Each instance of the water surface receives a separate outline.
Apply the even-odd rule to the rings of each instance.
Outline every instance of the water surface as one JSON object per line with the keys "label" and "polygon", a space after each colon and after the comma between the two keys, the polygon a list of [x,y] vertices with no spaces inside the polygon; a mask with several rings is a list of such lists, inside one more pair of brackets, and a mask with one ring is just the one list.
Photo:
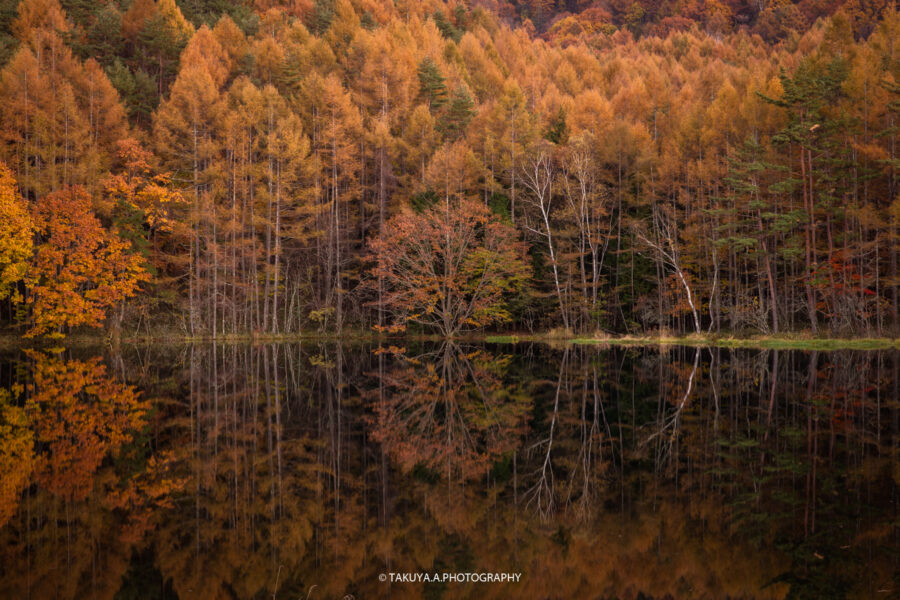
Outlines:
{"label": "water surface", "polygon": [[[900,521],[898,517],[900,352],[799,351],[416,343],[403,347],[320,345],[197,346],[52,353],[20,350],[0,353],[0,598],[260,598],[897,598],[900,594]],[[401,583],[379,580],[393,573],[520,573],[519,583]]]}

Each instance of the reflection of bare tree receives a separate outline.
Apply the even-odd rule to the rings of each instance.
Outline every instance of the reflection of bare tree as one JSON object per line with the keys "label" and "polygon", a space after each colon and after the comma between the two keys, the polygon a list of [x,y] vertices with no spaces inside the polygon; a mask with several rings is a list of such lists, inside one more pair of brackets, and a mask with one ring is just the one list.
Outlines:
{"label": "reflection of bare tree", "polygon": [[[597,476],[603,472],[609,464],[604,461],[603,446],[606,439],[612,440],[612,434],[600,394],[600,383],[596,365],[591,365],[589,374],[584,377],[582,388],[582,399],[578,425],[580,432],[580,442],[576,463],[581,469],[581,484],[576,507],[576,515],[579,520],[586,520],[590,514],[597,495]],[[579,468],[571,471],[567,487],[566,504],[570,503],[575,493],[575,483]],[[592,400],[591,415],[588,415],[588,399]],[[599,424],[602,416],[603,427]]]}
{"label": "reflection of bare tree", "polygon": [[569,346],[565,347],[555,392],[548,434],[546,438],[540,440],[530,447],[529,451],[546,446],[540,465],[536,472],[536,482],[525,492],[526,508],[533,506],[542,519],[547,519],[553,514],[555,507],[554,475],[551,460],[551,455],[559,411],[560,396],[569,355]]}
{"label": "reflection of bare tree", "polygon": [[684,392],[674,405],[673,409],[667,414],[661,412],[657,430],[643,440],[642,445],[647,445],[656,440],[656,461],[657,469],[660,469],[671,460],[673,447],[677,441],[682,419],[682,415],[694,388],[694,381],[698,370],[701,348],[697,347],[695,351],[693,365],[684,384]]}
{"label": "reflection of bare tree", "polygon": [[451,342],[445,342],[432,352],[414,357],[400,357],[398,364],[384,374],[384,400],[375,407],[375,421],[372,438],[383,445],[392,459],[406,472],[419,465],[444,473],[470,479],[484,474],[494,462],[517,446],[528,407],[528,399],[513,389],[505,387],[501,377],[509,358],[463,347]]}
{"label": "reflection of bare tree", "polygon": [[532,382],[532,394],[539,399],[537,413],[545,411],[532,426],[533,441],[527,445],[522,461],[525,486],[522,498],[526,508],[544,522],[557,518],[561,514],[572,515],[577,521],[587,521],[592,513],[593,504],[607,481],[619,441],[613,433],[613,427],[607,415],[608,400],[598,364],[592,360],[592,351],[583,347],[566,346],[550,360],[545,358],[540,362],[551,369],[552,377],[536,379]]}

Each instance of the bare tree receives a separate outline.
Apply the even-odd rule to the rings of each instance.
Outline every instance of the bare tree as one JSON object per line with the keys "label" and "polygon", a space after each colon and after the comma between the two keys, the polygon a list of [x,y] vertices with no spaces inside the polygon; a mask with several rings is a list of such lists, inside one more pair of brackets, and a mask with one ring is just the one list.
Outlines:
{"label": "bare tree", "polygon": [[539,223],[533,227],[527,218],[524,226],[531,232],[543,238],[547,246],[551,263],[555,287],[565,329],[569,329],[569,321],[559,277],[557,255],[554,245],[553,232],[550,224],[553,196],[553,184],[556,173],[553,157],[550,152],[549,143],[541,143],[525,156],[521,167],[522,175],[522,184],[530,193],[527,200],[530,205],[537,209]]}
{"label": "bare tree", "polygon": [[666,215],[660,205],[655,205],[652,210],[653,234],[653,240],[639,224],[634,227],[637,240],[656,253],[663,263],[673,269],[678,277],[685,292],[687,301],[692,313],[696,333],[701,333],[699,314],[688,278],[686,277],[678,242],[677,225],[674,218]]}
{"label": "bare tree", "polygon": [[[599,169],[593,154],[584,143],[576,143],[561,168],[563,175],[561,179],[565,195],[579,232],[578,250],[583,289],[591,288],[590,303],[592,311],[597,308],[600,273],[608,250],[611,224],[607,223],[607,215],[606,204],[608,197],[599,181]],[[590,283],[587,282],[585,256],[590,256]]]}

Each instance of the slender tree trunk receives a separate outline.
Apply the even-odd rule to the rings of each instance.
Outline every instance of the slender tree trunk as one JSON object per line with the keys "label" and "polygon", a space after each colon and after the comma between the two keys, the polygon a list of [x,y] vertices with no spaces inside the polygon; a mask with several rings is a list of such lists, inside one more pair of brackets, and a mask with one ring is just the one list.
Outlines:
{"label": "slender tree trunk", "polygon": [[278,320],[279,281],[280,269],[281,245],[280,235],[281,221],[281,178],[282,162],[278,160],[276,166],[275,201],[275,209],[274,250],[275,254],[274,259],[274,271],[272,321],[272,333],[276,335],[279,331]]}
{"label": "slender tree trunk", "polygon": [[808,181],[807,176],[807,170],[804,147],[800,146],[800,159],[804,206],[807,212],[807,223],[805,229],[805,249],[806,271],[804,279],[804,284],[807,300],[807,307],[813,336],[818,334],[817,312],[816,301],[812,285],[812,279],[814,275],[814,263],[815,227],[811,183],[811,175]]}

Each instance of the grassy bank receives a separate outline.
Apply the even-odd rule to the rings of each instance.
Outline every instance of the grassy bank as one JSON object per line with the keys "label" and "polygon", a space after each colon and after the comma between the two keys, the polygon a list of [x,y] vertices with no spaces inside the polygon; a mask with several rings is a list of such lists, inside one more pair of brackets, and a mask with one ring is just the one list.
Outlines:
{"label": "grassy bank", "polygon": [[651,336],[628,335],[624,336],[608,336],[600,335],[590,336],[580,335],[564,336],[552,333],[532,335],[488,335],[482,339],[489,343],[508,343],[531,342],[634,346],[661,345],[702,346],[734,348],[821,350],[833,350],[848,349],[861,350],[900,349],[900,339],[886,338],[836,338],[814,337],[802,334],[770,336],[758,336],[742,337],[715,335]]}
{"label": "grassy bank", "polygon": [[[815,337],[808,334],[786,334],[775,336],[686,335],[682,336],[627,335],[619,336],[563,334],[559,330],[534,334],[472,334],[456,338],[456,342],[503,344],[532,343],[612,345],[628,346],[669,345],[767,349],[828,350],[852,349],[859,350],[900,349],[900,339],[886,338],[837,338]],[[367,330],[346,330],[340,334],[315,332],[306,334],[277,335],[267,334],[225,335],[215,338],[200,336],[187,336],[173,332],[136,336],[123,335],[119,337],[102,332],[87,332],[70,335],[61,340],[24,339],[14,332],[0,332],[0,349],[12,349],[26,347],[88,347],[124,345],[179,345],[215,343],[224,345],[339,342],[349,344],[381,343],[395,345],[413,342],[439,342],[444,340],[440,336],[419,334],[395,335],[381,335]]]}
{"label": "grassy bank", "polygon": [[668,337],[651,337],[629,336],[604,338],[580,337],[572,338],[572,342],[582,344],[643,345],[674,345],[737,348],[817,350],[838,350],[842,349],[863,350],[900,349],[900,340],[888,338],[828,338],[797,336],[757,336],[745,338],[699,335]]}

